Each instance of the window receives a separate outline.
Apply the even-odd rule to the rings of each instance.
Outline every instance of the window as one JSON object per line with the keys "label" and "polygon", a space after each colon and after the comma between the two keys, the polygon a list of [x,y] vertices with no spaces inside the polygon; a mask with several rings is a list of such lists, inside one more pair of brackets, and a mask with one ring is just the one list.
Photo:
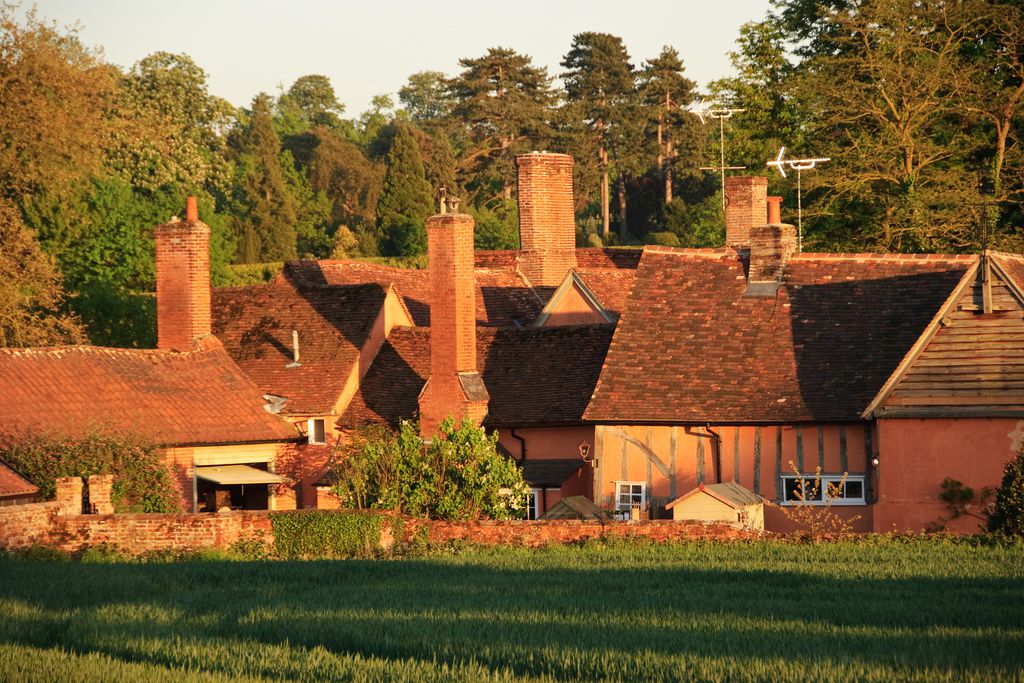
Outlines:
{"label": "window", "polygon": [[844,480],[843,475],[820,475],[820,484],[816,484],[814,475],[800,476],[782,476],[783,504],[792,504],[801,502],[801,492],[803,502],[814,505],[865,505],[865,475],[847,475]]}
{"label": "window", "polygon": [[634,505],[639,505],[643,507],[645,500],[645,491],[646,485],[642,482],[636,482],[620,481],[616,483],[616,508],[619,510],[628,510]]}
{"label": "window", "polygon": [[531,488],[529,495],[527,509],[527,518],[531,520],[536,520],[543,514],[540,509],[540,506],[542,498],[542,491],[538,488]]}
{"label": "window", "polygon": [[309,444],[322,444],[326,443],[326,430],[325,419],[321,418],[310,418],[308,421],[307,435]]}

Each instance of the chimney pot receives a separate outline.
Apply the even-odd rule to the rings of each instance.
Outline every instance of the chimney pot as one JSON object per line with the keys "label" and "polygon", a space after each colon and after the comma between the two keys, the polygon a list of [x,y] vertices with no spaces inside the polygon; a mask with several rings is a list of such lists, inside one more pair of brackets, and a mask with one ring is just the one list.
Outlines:
{"label": "chimney pot", "polygon": [[570,269],[576,268],[575,241],[576,237],[573,192],[573,159],[570,155],[536,151],[516,157],[521,258],[521,270],[532,285],[554,287],[560,284]]}
{"label": "chimney pot", "polygon": [[188,196],[186,202],[186,220],[191,222],[198,221],[198,215],[197,198],[193,196]]}
{"label": "chimney pot", "polygon": [[781,224],[781,210],[782,196],[766,196],[767,206],[767,224]]}

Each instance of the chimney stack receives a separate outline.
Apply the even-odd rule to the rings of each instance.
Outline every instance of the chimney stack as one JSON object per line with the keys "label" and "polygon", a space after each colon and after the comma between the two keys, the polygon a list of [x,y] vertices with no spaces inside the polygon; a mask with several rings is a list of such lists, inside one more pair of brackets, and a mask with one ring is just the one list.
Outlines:
{"label": "chimney stack", "polygon": [[748,283],[781,283],[784,269],[789,260],[797,252],[796,231],[794,226],[781,223],[781,197],[768,197],[768,223],[754,226],[750,231],[750,253]]}
{"label": "chimney stack", "polygon": [[489,396],[477,370],[476,355],[476,295],[474,277],[474,220],[466,214],[439,214],[427,219],[429,275],[431,283],[430,316],[430,376],[419,397],[421,434],[426,438],[432,437],[443,420],[450,416],[458,422],[467,419],[480,424],[486,415]]}
{"label": "chimney stack", "polygon": [[749,247],[751,243],[751,227],[762,225],[766,218],[767,190],[767,177],[729,176],[725,181],[726,208],[725,215],[726,245],[738,250]]}
{"label": "chimney stack", "polygon": [[191,350],[193,339],[211,334],[209,245],[210,227],[199,221],[195,197],[188,197],[186,205],[186,220],[175,219],[154,229],[157,299],[158,348],[168,350]]}
{"label": "chimney stack", "polygon": [[576,239],[573,193],[573,158],[569,155],[544,152],[532,152],[516,157],[520,236],[521,270],[533,286],[558,287],[569,271],[577,266],[575,249]]}

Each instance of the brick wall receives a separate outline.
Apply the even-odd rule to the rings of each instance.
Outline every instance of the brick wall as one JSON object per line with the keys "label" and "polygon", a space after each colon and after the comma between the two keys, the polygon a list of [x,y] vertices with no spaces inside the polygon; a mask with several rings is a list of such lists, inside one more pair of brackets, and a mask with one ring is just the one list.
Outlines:
{"label": "brick wall", "polygon": [[[241,511],[193,514],[154,514],[64,515],[58,502],[50,502],[0,508],[0,549],[15,549],[43,545],[74,553],[95,546],[115,547],[131,555],[157,551],[180,551],[219,548],[224,550],[237,541],[262,536],[268,544],[272,542],[271,514],[266,511]],[[657,541],[752,538],[756,535],[728,525],[660,521],[635,523],[615,522],[606,523],[574,521],[446,522],[407,518],[405,526],[406,539],[413,538],[426,526],[428,539],[435,544],[458,540],[485,545],[539,546],[551,543],[570,543],[603,536],[650,538]],[[382,547],[391,546],[390,525],[385,525]]]}
{"label": "brick wall", "polygon": [[752,227],[765,224],[767,217],[767,177],[729,176],[725,180],[726,210],[725,214],[726,234],[726,245],[735,248],[748,247],[750,243],[750,232]]}
{"label": "brick wall", "polygon": [[575,248],[575,221],[573,195],[573,159],[570,155],[541,152],[535,152],[516,157],[521,253],[520,268],[534,286],[558,286],[569,270],[577,267]]}
{"label": "brick wall", "polygon": [[787,262],[796,252],[796,235],[794,226],[785,224],[766,224],[752,227],[750,234],[750,251],[749,280],[753,282],[765,282],[778,281]]}
{"label": "brick wall", "polygon": [[193,338],[211,334],[209,244],[210,228],[202,222],[179,220],[155,227],[155,266],[157,295],[158,349],[190,350]]}

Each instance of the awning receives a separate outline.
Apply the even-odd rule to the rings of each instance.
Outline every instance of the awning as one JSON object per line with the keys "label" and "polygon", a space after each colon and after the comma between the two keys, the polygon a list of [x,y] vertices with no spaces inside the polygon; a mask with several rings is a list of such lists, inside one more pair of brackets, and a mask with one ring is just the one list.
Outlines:
{"label": "awning", "polygon": [[258,484],[275,484],[287,482],[286,478],[273,473],[246,465],[223,465],[221,466],[203,466],[195,468],[197,478],[223,485]]}

